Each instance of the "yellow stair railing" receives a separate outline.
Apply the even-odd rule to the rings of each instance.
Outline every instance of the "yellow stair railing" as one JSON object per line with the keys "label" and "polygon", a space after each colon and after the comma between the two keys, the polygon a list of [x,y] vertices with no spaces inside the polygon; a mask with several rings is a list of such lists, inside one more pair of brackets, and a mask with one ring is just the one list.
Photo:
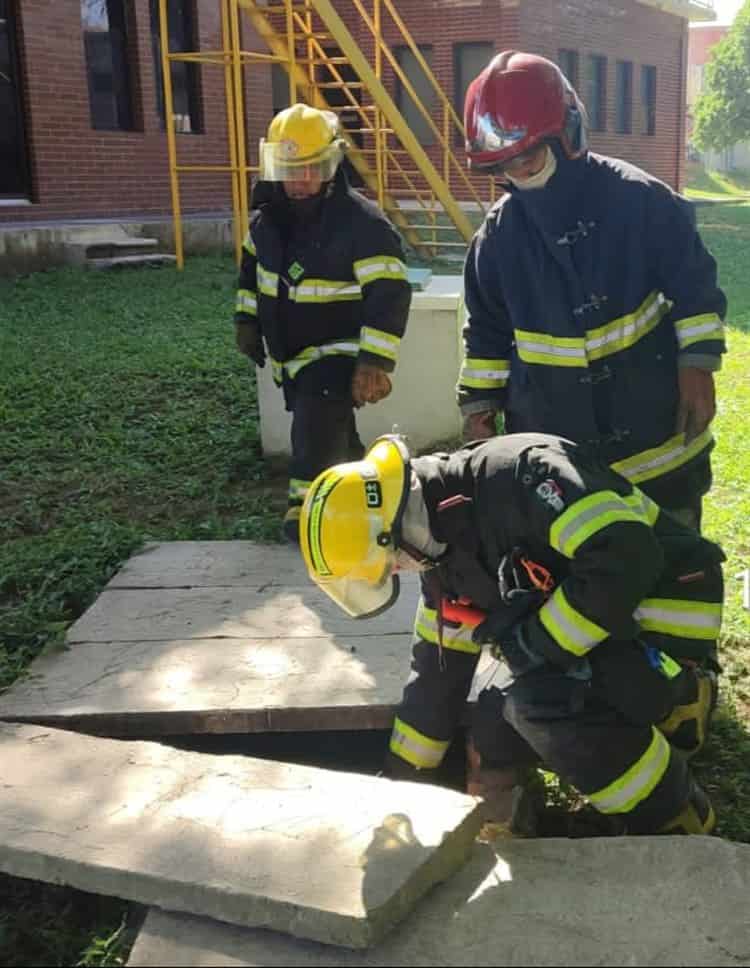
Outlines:
{"label": "yellow stair railing", "polygon": [[[231,174],[235,251],[238,261],[248,222],[248,176],[258,171],[249,161],[244,117],[245,67],[260,63],[279,63],[288,73],[290,103],[299,100],[339,113],[350,149],[348,158],[371,193],[419,254],[432,256],[454,249],[463,250],[473,234],[473,224],[453,193],[455,188],[482,214],[486,206],[453,148],[457,140],[463,141],[463,124],[423,56],[391,0],[360,0],[317,0],[285,0],[271,4],[258,0],[220,0],[223,50],[188,53],[169,52],[166,42],[166,0],[160,0],[164,89],[167,118],[174,116],[169,64],[175,61],[194,61],[224,66],[227,109],[229,161],[224,165],[181,165],[177,163],[174,126],[167,124],[167,135],[178,266],[183,264],[179,175],[191,171],[225,171]],[[425,123],[434,141],[430,154],[419,141],[383,83],[386,64]],[[437,109],[423,103],[384,36],[386,28],[391,35],[395,32],[416,59]],[[240,13],[247,17],[270,53],[241,49]],[[341,13],[357,23],[369,38],[370,60],[355,40]]]}

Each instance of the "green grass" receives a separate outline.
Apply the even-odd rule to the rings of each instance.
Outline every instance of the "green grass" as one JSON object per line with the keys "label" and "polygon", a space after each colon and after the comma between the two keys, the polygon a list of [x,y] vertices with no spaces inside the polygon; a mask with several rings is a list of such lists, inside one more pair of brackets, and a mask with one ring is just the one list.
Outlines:
{"label": "green grass", "polygon": [[684,193],[689,197],[698,199],[705,198],[727,198],[750,197],[750,172],[740,171],[722,172],[707,170],[700,165],[688,165],[687,181]]}
{"label": "green grass", "polygon": [[[235,272],[229,258],[193,258],[183,274],[169,268],[102,274],[68,269],[0,282],[0,686],[11,683],[40,651],[58,646],[69,624],[85,610],[123,561],[147,540],[276,537],[285,500],[283,481],[271,474],[261,459],[254,379],[249,365],[234,349],[230,321]],[[726,626],[722,645],[723,697],[710,747],[696,767],[719,806],[720,834],[750,843],[750,688],[750,615],[741,609],[738,573],[750,565],[750,283],[746,265],[750,242],[750,204],[701,208],[699,218],[704,238],[719,261],[721,280],[730,298],[730,352],[719,378],[719,413],[716,421],[715,486],[706,504],[706,534],[722,543],[728,555]],[[121,964],[137,911],[121,902],[0,877],[0,965]]]}

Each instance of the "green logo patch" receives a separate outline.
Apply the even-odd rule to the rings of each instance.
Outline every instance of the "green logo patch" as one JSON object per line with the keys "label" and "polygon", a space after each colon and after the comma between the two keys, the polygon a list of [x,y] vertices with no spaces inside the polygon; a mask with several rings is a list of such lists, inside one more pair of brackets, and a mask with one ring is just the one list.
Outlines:
{"label": "green logo patch", "polygon": [[289,268],[288,273],[293,282],[298,282],[300,278],[304,275],[305,270],[296,260]]}

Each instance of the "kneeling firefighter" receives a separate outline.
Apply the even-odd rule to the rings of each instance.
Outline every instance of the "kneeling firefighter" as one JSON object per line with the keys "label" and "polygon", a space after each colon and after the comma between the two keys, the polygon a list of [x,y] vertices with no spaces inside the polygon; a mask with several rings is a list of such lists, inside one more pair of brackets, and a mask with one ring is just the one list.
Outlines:
{"label": "kneeling firefighter", "polygon": [[488,647],[478,700],[471,708],[471,741],[487,773],[537,763],[570,782],[619,833],[711,833],[716,821],[711,803],[692,775],[686,760],[702,747],[716,696],[715,648],[722,620],[722,550],[678,522],[591,452],[562,438],[532,433],[498,437],[468,445],[455,453],[411,458],[402,437],[380,437],[361,460],[328,468],[313,482],[303,505],[300,531],[302,550],[312,580],[352,617],[369,617],[391,606],[399,593],[399,570],[419,570],[422,594],[416,615],[412,670],[394,721],[387,773],[398,778],[429,779],[440,765],[461,720],[484,645]]}

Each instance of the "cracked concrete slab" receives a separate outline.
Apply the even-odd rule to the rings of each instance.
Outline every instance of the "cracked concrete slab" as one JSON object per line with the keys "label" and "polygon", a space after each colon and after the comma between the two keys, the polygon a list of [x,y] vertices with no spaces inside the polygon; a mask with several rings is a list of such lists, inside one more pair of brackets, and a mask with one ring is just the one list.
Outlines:
{"label": "cracked concrete slab", "polygon": [[750,894],[750,847],[700,836],[577,840],[507,840],[494,846],[476,845],[471,860],[446,883],[436,888],[411,916],[374,949],[366,952],[348,951],[293,939],[271,931],[241,929],[214,921],[151,910],[131,953],[128,968],[223,968],[249,966],[293,966],[299,968],[356,968],[436,966],[634,966],[724,966],[750,963],[750,920],[747,915],[747,899]]}
{"label": "cracked concrete slab", "polygon": [[445,789],[234,756],[213,756],[176,750],[159,744],[99,739],[45,727],[0,724],[3,781],[0,787],[0,870],[10,875],[51,882],[247,926],[269,928],[320,942],[358,948],[376,943],[436,883],[449,877],[467,858],[480,823],[477,800]]}

